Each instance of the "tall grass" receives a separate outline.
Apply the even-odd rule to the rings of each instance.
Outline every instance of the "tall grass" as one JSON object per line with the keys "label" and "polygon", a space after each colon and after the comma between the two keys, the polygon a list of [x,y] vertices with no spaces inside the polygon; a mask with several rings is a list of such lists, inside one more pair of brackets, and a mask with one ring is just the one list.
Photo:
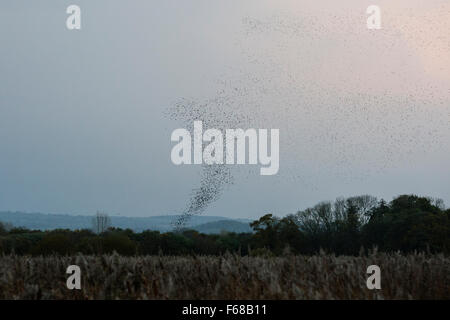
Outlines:
{"label": "tall grass", "polygon": [[[151,256],[123,257],[118,255],[90,256],[79,255],[67,257],[36,257],[9,255],[0,257],[0,299],[450,299],[450,258],[440,255],[413,254],[409,255],[376,253],[368,256],[355,257],[330,255],[270,257],[244,257],[229,255],[219,257],[207,256],[188,257],[172,256]],[[74,263],[81,268],[82,289],[70,291],[66,286],[66,267]],[[366,286],[366,268],[373,263],[381,267],[381,290],[368,290]]]}

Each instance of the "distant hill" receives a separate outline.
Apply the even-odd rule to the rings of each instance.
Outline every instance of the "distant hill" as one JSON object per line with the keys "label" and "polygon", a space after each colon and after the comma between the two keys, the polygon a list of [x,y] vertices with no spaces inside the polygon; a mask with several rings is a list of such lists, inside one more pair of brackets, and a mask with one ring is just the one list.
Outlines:
{"label": "distant hill", "polygon": [[253,232],[252,228],[250,227],[249,222],[246,223],[234,220],[228,220],[223,220],[205,223],[200,225],[194,226],[193,229],[206,234],[218,234],[225,231],[226,232],[245,233],[249,233]]}
{"label": "distant hill", "polygon": [[[93,216],[79,215],[52,214],[36,213],[9,212],[0,212],[0,222],[5,222],[10,223],[15,227],[24,227],[29,229],[42,230],[65,229],[90,229],[92,226],[92,220]],[[179,216],[175,215],[167,215],[165,216],[137,217],[129,217],[111,216],[111,226],[124,229],[129,228],[136,232],[140,232],[144,230],[157,230],[162,232],[166,232],[173,229],[172,224]],[[231,232],[240,232],[238,230],[246,230],[246,219],[234,219],[218,216],[193,216],[187,223],[186,228],[193,229],[207,233],[219,233],[223,230]]]}

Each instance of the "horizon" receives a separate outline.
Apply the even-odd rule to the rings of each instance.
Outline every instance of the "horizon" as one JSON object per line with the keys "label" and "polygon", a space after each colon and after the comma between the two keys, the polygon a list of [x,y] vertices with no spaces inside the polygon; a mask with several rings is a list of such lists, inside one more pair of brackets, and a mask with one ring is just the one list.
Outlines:
{"label": "horizon", "polygon": [[[133,216],[126,215],[122,215],[119,213],[111,213],[100,210],[96,210],[96,212],[90,213],[73,213],[51,212],[26,211],[10,210],[0,210],[0,214],[3,213],[13,213],[30,214],[53,215],[70,216],[89,217],[93,217],[99,212],[106,214],[110,217],[119,218],[141,218],[164,217],[180,217],[184,214],[165,214]],[[284,217],[290,214],[294,214],[312,207],[313,206],[308,206],[303,208],[300,208],[293,212],[289,212],[280,215],[269,212],[261,212],[260,216],[250,217],[246,217],[242,216],[236,217],[228,217],[223,215],[205,214],[200,214],[192,217],[216,217],[229,219],[234,220],[247,220],[258,219],[262,216],[266,214],[270,213],[277,217]],[[399,194],[394,196],[389,200],[388,199],[375,197],[378,202],[384,201],[388,203],[397,198],[405,195],[410,196],[414,196],[423,197],[432,200],[442,200],[443,202],[444,209],[448,209],[447,203],[441,198],[428,195],[408,194]],[[359,194],[346,197],[342,196],[336,197],[332,199],[318,201],[316,204],[327,202],[331,202],[332,203],[337,200],[342,199],[367,195],[368,194]]]}

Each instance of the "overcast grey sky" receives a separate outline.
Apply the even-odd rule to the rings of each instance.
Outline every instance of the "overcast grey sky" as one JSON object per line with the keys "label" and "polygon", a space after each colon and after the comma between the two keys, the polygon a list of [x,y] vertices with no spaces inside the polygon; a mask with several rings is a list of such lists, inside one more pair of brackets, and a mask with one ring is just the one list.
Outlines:
{"label": "overcast grey sky", "polygon": [[[277,1],[139,0],[127,1],[107,0],[35,1],[16,0],[0,2],[0,210],[56,213],[91,214],[98,210],[129,216],[147,216],[182,213],[194,189],[200,186],[202,174],[199,166],[174,166],[170,160],[170,132],[186,124],[167,115],[179,101],[192,101],[205,107],[205,112],[219,110],[217,105],[225,101],[225,117],[244,117],[249,127],[280,128],[280,170],[277,176],[259,176],[259,167],[230,168],[234,183],[225,186],[218,200],[208,207],[205,214],[241,218],[256,217],[268,212],[283,215],[338,196],[370,194],[390,200],[396,195],[410,193],[440,197],[450,204],[450,4],[445,0],[358,1]],[[365,10],[373,1],[382,8],[382,30],[367,30]],[[66,8],[71,4],[80,5],[82,12],[82,30],[66,30]]]}

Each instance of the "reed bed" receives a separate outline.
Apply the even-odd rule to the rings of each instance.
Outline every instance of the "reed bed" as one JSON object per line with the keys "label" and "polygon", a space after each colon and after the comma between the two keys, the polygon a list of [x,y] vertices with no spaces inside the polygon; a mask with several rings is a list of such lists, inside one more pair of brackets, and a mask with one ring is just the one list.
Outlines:
{"label": "reed bed", "polygon": [[[444,299],[450,299],[450,258],[442,255],[412,254],[408,255],[376,253],[368,256],[350,257],[321,254],[314,256],[254,257],[232,255],[218,256],[145,256],[127,257],[116,255],[91,256],[79,255],[63,257],[59,256],[37,257],[10,255],[0,256],[0,299]],[[375,264],[381,267],[381,290],[368,290],[366,284],[366,266]],[[82,290],[69,290],[66,286],[67,275],[66,268],[74,264],[81,268]]]}

